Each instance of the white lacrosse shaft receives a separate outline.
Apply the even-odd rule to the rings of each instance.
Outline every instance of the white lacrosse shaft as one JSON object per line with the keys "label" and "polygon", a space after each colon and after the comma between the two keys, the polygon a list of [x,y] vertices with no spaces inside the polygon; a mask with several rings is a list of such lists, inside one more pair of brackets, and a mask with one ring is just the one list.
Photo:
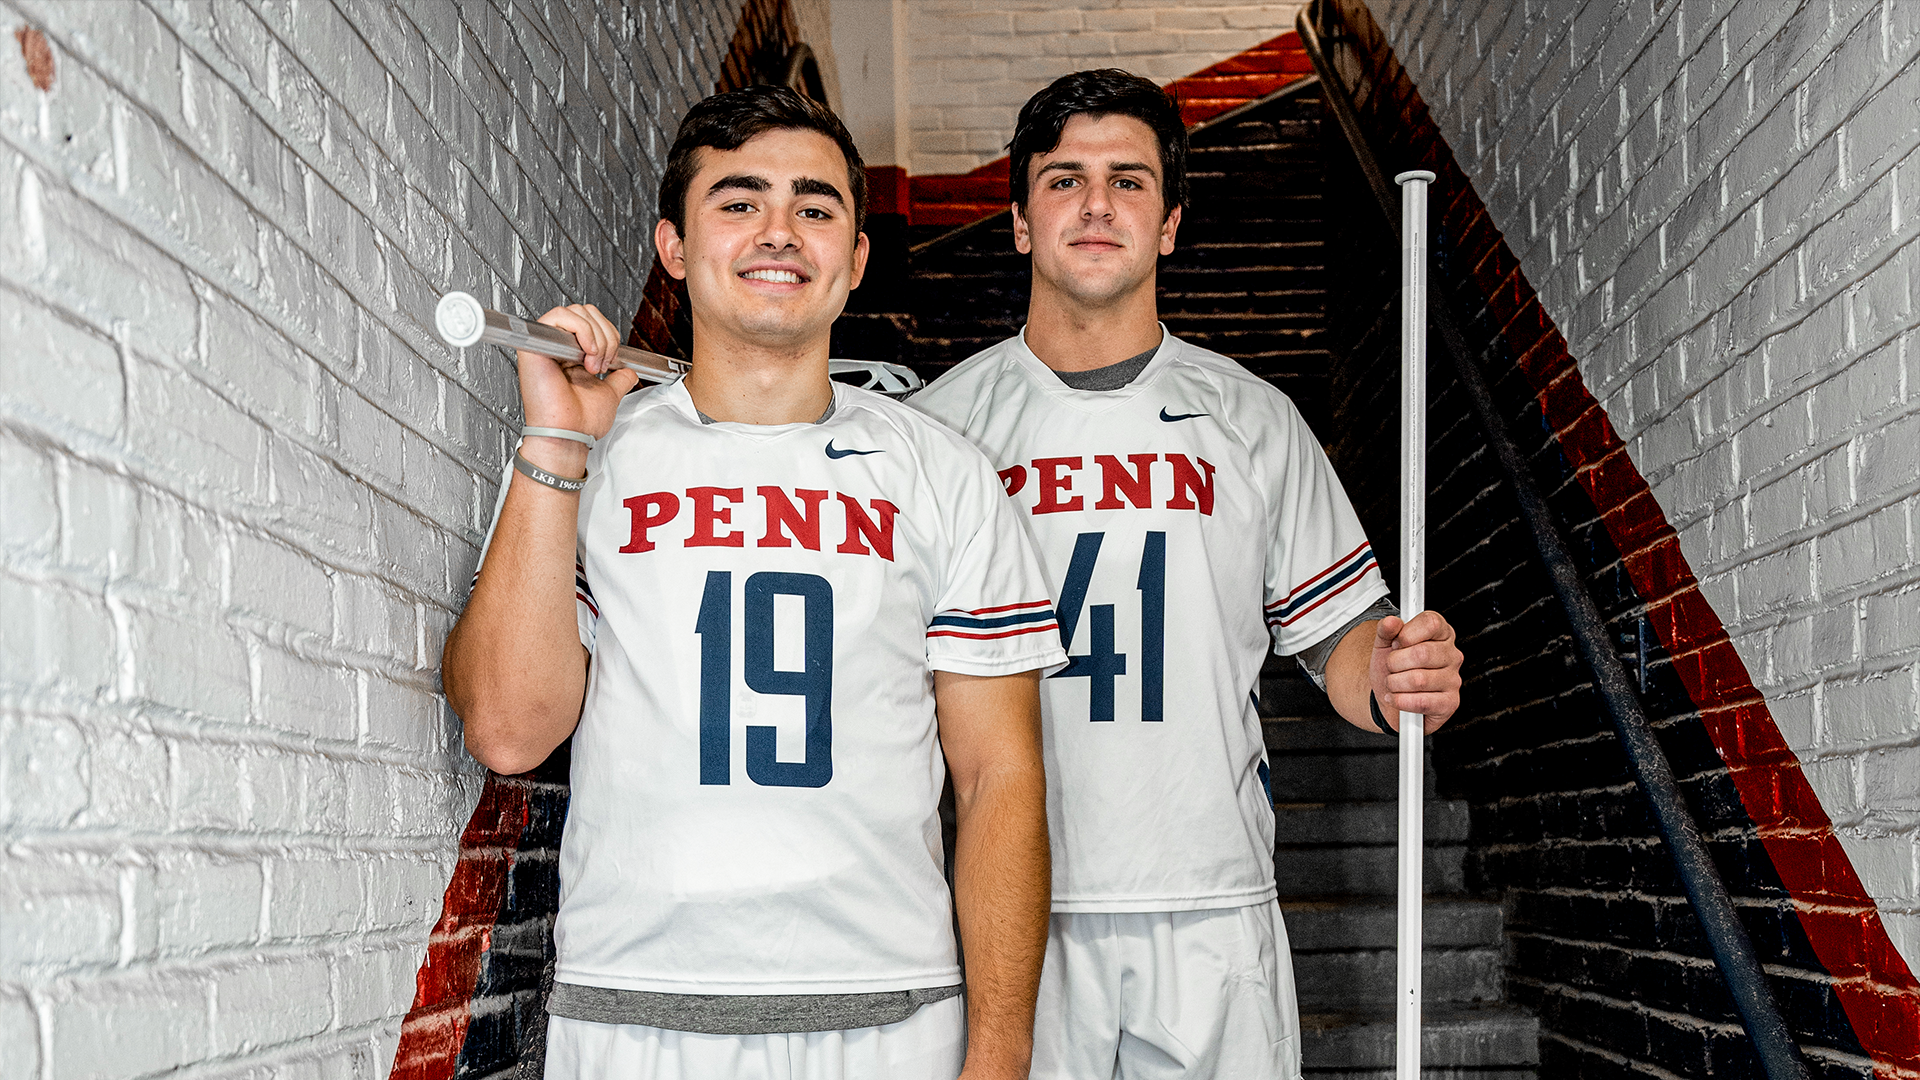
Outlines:
{"label": "white lacrosse shaft", "polygon": [[[568,362],[582,362],[585,358],[573,333],[485,308],[476,298],[459,290],[443,294],[435,310],[435,327],[446,343],[458,347],[485,344],[526,351]],[[665,383],[678,379],[687,371],[685,362],[622,344],[617,349],[616,360],[648,382]]]}
{"label": "white lacrosse shaft", "polygon": [[[1426,190],[1436,174],[1419,169],[1395,176],[1402,191],[1402,318],[1400,562],[1401,618],[1409,622],[1424,609],[1427,368],[1428,227]],[[1399,711],[1399,811],[1396,1030],[1396,1080],[1419,1080],[1421,1072],[1421,1016],[1424,874],[1424,715]]]}

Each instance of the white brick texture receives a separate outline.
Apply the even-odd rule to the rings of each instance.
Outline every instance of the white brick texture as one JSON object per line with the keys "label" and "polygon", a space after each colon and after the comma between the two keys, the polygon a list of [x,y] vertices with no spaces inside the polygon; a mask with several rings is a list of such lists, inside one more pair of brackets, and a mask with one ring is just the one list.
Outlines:
{"label": "white brick texture", "polygon": [[[1588,0],[1559,4],[1397,0],[1371,5],[1488,207],[1676,530],[1695,574],[1776,716],[1889,927],[1911,927],[1920,915],[1920,803],[1913,797],[1920,744],[1920,550],[1920,198],[1920,5],[1903,0]],[[1909,965],[1920,969],[1920,942],[1905,928],[1894,935]]]}
{"label": "white brick texture", "polygon": [[917,175],[964,173],[1002,156],[1020,106],[1035,92],[1062,75],[1089,68],[1122,67],[1166,84],[1291,30],[1301,3],[1146,0],[912,0],[907,4],[910,71],[910,171]]}
{"label": "white brick texture", "polygon": [[[518,405],[510,358],[495,351],[451,351],[430,332],[433,301],[452,286],[531,315],[562,301],[594,301],[620,322],[634,311],[648,266],[654,189],[677,120],[715,85],[741,0],[470,0],[0,2],[0,577],[0,1076],[36,1080],[147,1076],[178,1068],[197,1076],[384,1076],[480,777],[438,692],[438,652],[464,595]],[[26,63],[31,34],[43,35],[55,62],[51,87],[36,87]]]}

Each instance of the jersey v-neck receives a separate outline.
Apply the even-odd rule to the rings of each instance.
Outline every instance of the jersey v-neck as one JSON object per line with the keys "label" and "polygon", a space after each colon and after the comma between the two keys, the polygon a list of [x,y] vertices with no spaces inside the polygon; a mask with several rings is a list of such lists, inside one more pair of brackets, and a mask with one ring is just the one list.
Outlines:
{"label": "jersey v-neck", "polygon": [[[833,416],[838,404],[837,392],[830,392],[830,400],[824,412],[811,424],[816,425],[823,424]],[[703,412],[695,405],[694,410],[696,415],[703,425],[711,426],[721,423]]]}
{"label": "jersey v-neck", "polygon": [[1136,379],[1159,350],[1166,336],[1163,330],[1162,338],[1153,347],[1125,360],[1098,368],[1073,371],[1052,369],[1062,382],[1073,389],[1092,392],[1106,392],[1124,388]]}
{"label": "jersey v-neck", "polygon": [[1012,361],[1024,370],[1045,393],[1084,412],[1103,413],[1128,401],[1159,378],[1181,346],[1161,323],[1161,341],[1139,373],[1125,384],[1109,390],[1080,390],[1063,381],[1059,373],[1045,364],[1026,343],[1024,326],[1018,335],[1007,343]]}
{"label": "jersey v-neck", "polygon": [[831,396],[826,410],[814,421],[767,425],[733,421],[721,421],[704,414],[693,402],[682,379],[661,388],[669,406],[692,418],[703,427],[732,432],[753,438],[768,439],[824,425],[835,415],[841,402],[840,385],[830,382]]}

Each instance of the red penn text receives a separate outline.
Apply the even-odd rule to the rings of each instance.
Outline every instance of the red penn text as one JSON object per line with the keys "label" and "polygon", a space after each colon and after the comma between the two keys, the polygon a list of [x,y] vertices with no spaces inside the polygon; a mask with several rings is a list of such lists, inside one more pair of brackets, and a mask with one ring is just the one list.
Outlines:
{"label": "red penn text", "polygon": [[824,521],[832,519],[827,531],[837,534],[838,542],[830,550],[849,555],[875,555],[893,561],[894,520],[899,508],[883,499],[868,499],[865,505],[854,496],[821,490],[759,486],[750,497],[743,488],[691,487],[680,493],[659,490],[621,500],[630,517],[630,536],[620,553],[646,553],[665,543],[687,547],[737,547],[782,548],[795,546],[814,551],[822,550]]}
{"label": "red penn text", "polygon": [[[1094,455],[1092,469],[1086,468],[1084,457],[1052,457],[1035,459],[1028,465],[1015,465],[998,472],[1009,496],[1017,495],[1031,485],[1036,489],[1031,514],[1134,508],[1192,509],[1210,517],[1213,509],[1215,466],[1203,459],[1174,454]],[[1156,461],[1165,463],[1156,471]]]}

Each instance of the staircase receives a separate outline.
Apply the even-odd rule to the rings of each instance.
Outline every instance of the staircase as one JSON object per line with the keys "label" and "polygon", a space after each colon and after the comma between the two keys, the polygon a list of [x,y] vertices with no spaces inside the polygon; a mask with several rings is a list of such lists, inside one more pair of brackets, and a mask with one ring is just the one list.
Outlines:
{"label": "staircase", "polygon": [[[1290,938],[1302,1018],[1306,1075],[1317,1080],[1373,1080],[1393,1077],[1394,1033],[1397,754],[1394,741],[1346,725],[1290,659],[1269,663],[1260,691],[1277,817],[1276,875]],[[1290,395],[1317,432],[1332,432],[1325,336],[1324,249],[1329,234],[1322,207],[1321,98],[1311,79],[1194,126],[1190,166],[1193,212],[1184,216],[1175,253],[1162,259],[1159,276],[1161,317],[1174,334],[1234,358]],[[1535,1080],[1538,1024],[1530,1014],[1504,1004],[1502,913],[1498,902],[1467,896],[1464,872],[1468,823],[1465,803],[1430,800],[1427,809],[1423,1072],[1431,1080]],[[961,230],[918,229],[903,288],[873,294],[837,324],[836,353],[910,362],[929,380],[960,360],[1018,331],[1027,306],[1027,259],[1014,251],[1004,213]]]}
{"label": "staircase", "polygon": [[[1288,660],[1267,665],[1260,702],[1276,801],[1276,880],[1291,944],[1303,1029],[1305,1074],[1317,1080],[1373,1080],[1393,1077],[1395,1047],[1397,747],[1395,741],[1353,727],[1333,714],[1324,695]],[[1464,866],[1468,828],[1466,803],[1428,798],[1425,816],[1426,835],[1423,982],[1423,1076],[1437,1080],[1533,1080],[1538,1059],[1537,1022],[1530,1013],[1504,1004],[1502,911],[1498,903],[1465,895]],[[1425,789],[1436,790],[1430,768]]]}

